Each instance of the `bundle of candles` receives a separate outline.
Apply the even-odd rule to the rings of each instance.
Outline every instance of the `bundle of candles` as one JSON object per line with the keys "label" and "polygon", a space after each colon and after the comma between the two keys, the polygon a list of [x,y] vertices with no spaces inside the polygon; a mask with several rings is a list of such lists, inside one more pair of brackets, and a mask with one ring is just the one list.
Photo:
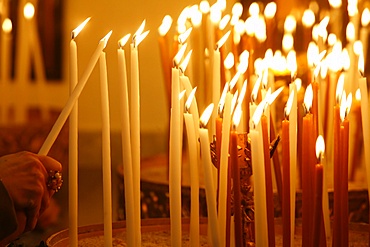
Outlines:
{"label": "bundle of candles", "polygon": [[[349,1],[350,21],[347,27],[348,39],[346,48],[342,49],[342,42],[327,30],[331,16],[325,16],[319,21],[312,20],[304,29],[304,45],[307,62],[299,59],[294,49],[294,37],[297,23],[293,16],[288,16],[285,21],[282,43],[283,51],[276,50],[276,38],[278,31],[274,18],[277,7],[274,1],[265,6],[264,14],[260,13],[260,6],[255,3],[250,6],[248,17],[245,21],[241,19],[243,9],[240,3],[234,4],[231,16],[225,13],[226,1],[218,1],[212,6],[205,0],[198,5],[186,8],[178,18],[176,38],[171,51],[168,32],[173,19],[166,15],[159,29],[159,40],[164,75],[170,101],[169,156],[169,190],[171,229],[171,246],[181,246],[182,227],[181,220],[181,169],[183,157],[187,152],[190,167],[191,189],[190,246],[199,246],[199,170],[203,170],[208,214],[209,240],[212,246],[243,246],[247,242],[254,242],[258,246],[275,246],[273,183],[275,181],[282,208],[284,246],[294,246],[297,178],[301,182],[302,196],[302,243],[314,246],[324,243],[331,234],[334,245],[348,245],[348,170],[350,157],[356,159],[354,151],[359,149],[359,130],[362,125],[367,178],[370,178],[370,142],[367,80],[357,72],[363,72],[364,60],[363,50],[367,48],[365,30],[359,31],[357,2]],[[104,50],[111,32],[101,40],[81,78],[77,78],[77,58],[75,38],[89,19],[73,31],[70,47],[70,69],[71,95],[39,153],[47,154],[66,119],[70,116],[70,161],[69,165],[70,195],[70,246],[77,246],[77,124],[76,115],[78,98],[96,63],[100,60],[103,136],[104,237],[106,246],[112,246],[112,238],[109,118],[106,63]],[[131,47],[131,84],[130,101],[128,96],[126,65],[123,48],[129,36],[119,41],[118,62],[120,70],[119,79],[122,86],[121,94],[122,139],[126,202],[133,202],[126,204],[127,246],[141,246],[140,215],[140,111],[138,46],[148,33],[143,31],[145,26],[144,22],[133,36]],[[250,146],[254,209],[252,234],[245,233],[240,171],[239,137],[247,133]],[[334,228],[330,230],[330,223],[327,180],[329,167],[334,167]],[[270,144],[281,132],[281,143],[273,157],[273,170],[269,154]],[[315,13],[307,9],[303,17],[315,17]],[[211,145],[215,146],[215,157],[213,165],[211,154]],[[301,71],[307,72],[307,77],[300,79]],[[231,193],[233,193],[233,210],[231,211]],[[352,167],[362,161],[352,161]],[[362,42],[357,40],[361,32]]]}
{"label": "bundle of candles", "polygon": [[[358,1],[348,1],[349,23],[332,22],[331,17],[337,18],[341,3],[333,1],[328,15],[307,8],[302,16],[302,24],[299,28],[294,15],[287,16],[284,22],[284,30],[281,34],[274,17],[277,9],[276,3],[272,2],[264,6],[264,15],[260,10],[261,5],[252,2],[246,19],[242,20],[243,6],[236,2],[232,8],[232,15],[225,13],[225,2],[218,1],[210,7],[208,1],[201,1],[199,5],[187,6],[177,19],[176,32],[173,40],[168,37],[173,18],[166,16],[158,30],[163,72],[170,100],[169,168],[170,190],[171,245],[178,247],[181,243],[181,171],[183,148],[188,150],[191,182],[191,196],[190,237],[194,247],[198,242],[199,235],[198,202],[199,179],[198,168],[203,169],[206,195],[210,238],[211,246],[242,246],[250,241],[259,246],[275,246],[273,183],[276,182],[277,191],[282,208],[283,246],[294,246],[296,199],[297,188],[302,190],[302,243],[311,246],[326,245],[327,238],[332,237],[334,246],[343,245],[348,246],[348,178],[362,162],[357,151],[364,149],[367,178],[370,174],[368,100],[367,80],[364,76],[364,62],[367,46],[368,8],[363,10],[362,24],[360,32]],[[238,136],[247,133],[251,148],[252,174],[254,198],[254,234],[246,234],[244,206],[241,202],[240,164]],[[334,168],[334,198],[333,229],[330,228],[328,181]],[[270,141],[275,139],[277,134],[281,134],[281,144],[273,158],[273,167],[268,153]],[[346,42],[340,41],[341,29],[347,24]],[[303,36],[302,43],[294,44],[299,29]],[[212,161],[210,146],[214,145],[216,158]],[[231,214],[231,186],[233,191],[233,211]],[[281,46],[277,45],[276,37],[282,37]],[[361,142],[361,125],[364,144],[363,148]],[[299,47],[299,51],[295,52],[294,47]]]}

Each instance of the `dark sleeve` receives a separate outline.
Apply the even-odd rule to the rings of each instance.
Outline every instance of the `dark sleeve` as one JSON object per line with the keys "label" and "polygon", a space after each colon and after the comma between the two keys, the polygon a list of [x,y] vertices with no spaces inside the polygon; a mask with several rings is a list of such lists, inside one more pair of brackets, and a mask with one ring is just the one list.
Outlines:
{"label": "dark sleeve", "polygon": [[3,184],[1,180],[0,181],[0,241],[13,233],[17,228],[17,220],[15,211],[12,200],[9,195],[8,192]]}

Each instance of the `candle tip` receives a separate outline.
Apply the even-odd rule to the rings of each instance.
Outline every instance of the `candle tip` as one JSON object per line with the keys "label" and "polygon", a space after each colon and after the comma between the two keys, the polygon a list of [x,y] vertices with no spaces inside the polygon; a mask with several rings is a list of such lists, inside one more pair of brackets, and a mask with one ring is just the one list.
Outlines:
{"label": "candle tip", "polygon": [[112,33],[112,30],[106,34],[105,37],[104,36],[101,40],[101,42],[104,42],[104,48],[105,48]]}

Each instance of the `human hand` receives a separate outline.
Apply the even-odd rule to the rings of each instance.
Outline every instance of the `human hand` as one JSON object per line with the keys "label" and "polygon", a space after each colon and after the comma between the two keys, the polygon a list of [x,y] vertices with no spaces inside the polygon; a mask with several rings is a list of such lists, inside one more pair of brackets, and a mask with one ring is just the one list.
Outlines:
{"label": "human hand", "polygon": [[[50,198],[54,193],[55,191],[47,187],[49,176],[48,171],[61,171],[62,167],[59,162],[47,156],[43,156],[24,151],[17,153],[4,156],[0,158],[0,177],[9,194],[13,201],[17,216],[22,215],[21,219],[18,216],[19,223],[18,230],[23,228],[26,231],[34,229],[40,214],[48,207]],[[23,212],[26,217],[26,221],[22,220],[24,218]]]}

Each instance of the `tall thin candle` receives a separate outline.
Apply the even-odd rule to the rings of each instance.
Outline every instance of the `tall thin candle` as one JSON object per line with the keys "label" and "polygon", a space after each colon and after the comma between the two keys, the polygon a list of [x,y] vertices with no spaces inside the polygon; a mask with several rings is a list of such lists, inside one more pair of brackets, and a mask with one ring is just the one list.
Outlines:
{"label": "tall thin candle", "polygon": [[112,227],[112,192],[111,188],[112,184],[111,177],[111,155],[110,132],[109,107],[108,86],[107,75],[106,60],[106,56],[105,52],[102,52],[99,59],[100,65],[101,99],[102,126],[102,155],[103,177],[103,191],[104,213],[104,246],[108,247],[113,245],[112,238],[113,234]]}
{"label": "tall thin candle", "polygon": [[[75,247],[78,245],[78,102],[76,101],[69,118],[69,170],[68,168],[69,176],[69,242],[70,246]],[[70,93],[71,95],[78,82],[78,69],[77,50],[77,46],[75,40],[74,40],[80,32],[90,19],[88,17],[85,21],[72,31],[72,39],[70,43]]]}
{"label": "tall thin candle", "polygon": [[119,79],[120,93],[120,104],[121,126],[122,149],[124,177],[125,188],[125,192],[126,228],[126,237],[128,246],[135,246],[136,233],[135,229],[135,214],[133,200],[134,202],[133,176],[132,157],[130,129],[129,104],[126,67],[125,52],[123,48],[131,34],[128,34],[119,41],[118,58]]}

